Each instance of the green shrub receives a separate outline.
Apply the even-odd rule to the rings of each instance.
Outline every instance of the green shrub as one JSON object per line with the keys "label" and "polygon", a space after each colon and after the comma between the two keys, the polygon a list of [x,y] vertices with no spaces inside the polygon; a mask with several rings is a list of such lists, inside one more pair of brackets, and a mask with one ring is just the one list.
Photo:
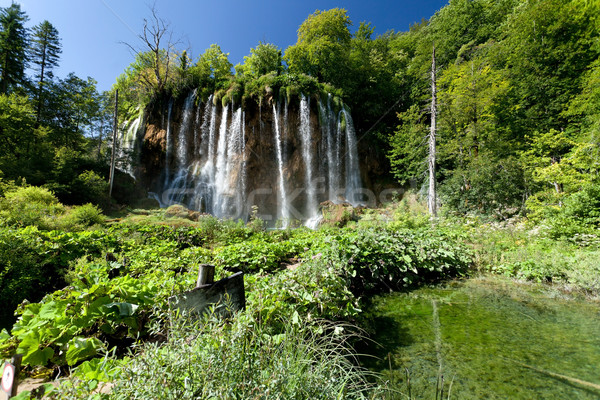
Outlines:
{"label": "green shrub", "polygon": [[29,186],[11,188],[4,193],[4,198],[0,198],[0,218],[5,225],[24,227],[27,226],[36,226],[40,228],[49,230],[57,227],[59,218],[65,211],[65,207],[59,203],[57,199],[52,192],[45,188]]}
{"label": "green shrub", "polygon": [[95,172],[88,170],[78,175],[72,183],[74,197],[72,202],[75,204],[92,203],[106,209],[110,203],[110,199],[108,195],[108,189],[109,183],[102,177]]}
{"label": "green shrub", "polygon": [[394,211],[393,216],[393,221],[390,226],[396,229],[416,229],[423,228],[429,225],[430,221],[430,216],[428,212],[427,205],[419,199],[418,195],[413,193],[406,193],[403,197],[398,206]]}
{"label": "green shrub", "polygon": [[75,206],[69,209],[62,219],[62,228],[66,230],[76,230],[80,228],[84,228],[102,224],[106,220],[100,209],[94,205],[89,203],[81,206]]}
{"label": "green shrub", "polygon": [[466,273],[472,262],[472,254],[466,247],[450,237],[434,230],[415,231],[405,230],[398,230],[392,227],[370,227],[356,230],[344,229],[327,240],[323,240],[321,245],[312,250],[312,254],[319,252],[325,259],[341,265],[350,289],[357,294],[368,292],[386,290],[395,290]]}
{"label": "green shrub", "polygon": [[100,231],[73,233],[67,233],[55,231],[47,232],[40,231],[35,227],[28,227],[23,229],[16,229],[0,228],[0,297],[0,302],[4,305],[0,310],[0,327],[8,327],[14,320],[14,312],[17,306],[25,299],[31,302],[39,301],[45,294],[64,285],[65,274],[71,262],[85,255],[99,255],[102,248],[114,242],[114,238]]}
{"label": "green shrub", "polygon": [[550,227],[549,233],[551,237],[558,238],[571,238],[578,234],[588,234],[597,232],[600,227],[600,185],[596,184],[589,184],[580,191],[571,195],[564,200],[564,205],[557,210],[553,215],[549,216],[546,220]]}

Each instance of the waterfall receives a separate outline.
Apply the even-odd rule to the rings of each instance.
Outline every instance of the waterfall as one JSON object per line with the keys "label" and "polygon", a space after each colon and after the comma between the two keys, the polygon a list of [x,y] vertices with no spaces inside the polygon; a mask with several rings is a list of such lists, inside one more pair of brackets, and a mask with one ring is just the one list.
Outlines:
{"label": "waterfall", "polygon": [[132,154],[135,149],[138,133],[144,119],[144,115],[143,110],[138,109],[139,116],[132,121],[123,125],[122,130],[126,133],[118,138],[116,158],[116,168],[126,173],[135,178],[133,168]]}
{"label": "waterfall", "polygon": [[194,104],[196,93],[195,89],[186,99],[184,104],[183,115],[182,121],[179,128],[176,158],[177,158],[178,167],[180,170],[187,167],[187,157],[188,147],[187,135],[189,131],[190,126],[190,122],[193,111]]}
{"label": "waterfall", "polygon": [[217,153],[215,177],[214,181],[215,187],[215,194],[213,202],[213,213],[219,217],[223,215],[223,197],[227,187],[225,180],[226,179],[227,161],[226,157],[227,143],[226,137],[227,133],[227,122],[228,106],[222,109],[221,122],[219,132],[219,136],[217,148]]}
{"label": "waterfall", "polygon": [[279,124],[279,113],[274,103],[273,105],[273,115],[276,152],[278,166],[279,180],[279,218],[283,220],[284,226],[287,226],[287,222],[289,219],[288,207],[287,202],[283,171],[284,166],[283,162],[281,134]]}
{"label": "waterfall", "polygon": [[200,142],[201,138],[199,134],[199,128],[201,129],[200,121],[201,109],[201,101],[199,101],[197,106],[196,108],[196,112],[194,126],[194,137],[193,150],[192,154],[196,154],[200,153]]}
{"label": "waterfall", "polygon": [[216,126],[216,106],[212,103],[213,95],[211,95],[208,100],[205,107],[202,124],[200,128],[201,135],[199,153],[198,151],[200,170],[194,174],[196,178],[194,193],[190,206],[191,208],[202,211],[212,213],[213,211],[213,205],[215,188],[214,184],[215,180],[215,148]]}
{"label": "waterfall", "polygon": [[[330,95],[321,98],[318,104],[320,127],[311,126],[310,97],[302,95],[298,106],[288,103],[287,97],[265,109],[267,113],[272,112],[272,126],[265,130],[263,121],[250,115],[249,138],[246,137],[246,112],[238,105],[230,104],[224,107],[213,104],[214,96],[196,106],[199,94],[194,90],[176,103],[182,110],[174,110],[174,99],[170,100],[163,113],[165,134],[165,154],[163,174],[153,188],[163,207],[176,203],[184,204],[191,209],[209,213],[221,218],[246,218],[248,211],[246,201],[247,192],[252,193],[256,189],[264,189],[272,183],[276,198],[264,201],[266,215],[271,214],[286,225],[292,217],[304,220],[307,226],[316,227],[320,220],[319,201],[330,200],[335,202],[346,201],[356,206],[361,204],[361,184],[356,133],[349,110]],[[137,131],[146,124],[142,111],[139,116],[122,129],[127,133],[121,138],[122,149],[135,138],[141,138]],[[276,162],[271,171],[260,170],[268,165],[260,162],[261,157],[269,157]],[[256,157],[250,157],[252,152],[257,152]],[[246,147],[246,139],[252,147]],[[300,172],[299,176],[294,176],[293,172]]]}
{"label": "waterfall", "polygon": [[244,207],[246,199],[247,182],[246,181],[246,153],[245,130],[245,120],[246,116],[244,111],[242,114],[241,141],[241,150],[240,161],[241,187],[238,192],[238,199],[239,203],[238,208],[238,215],[242,216],[245,215],[247,210]]}
{"label": "waterfall", "polygon": [[222,214],[229,217],[241,215],[243,201],[241,193],[242,188],[240,187],[243,181],[243,173],[242,169],[243,163],[242,147],[243,137],[242,129],[243,125],[242,110],[240,106],[232,116],[232,120],[228,134],[227,147],[226,168],[225,183],[226,187],[224,193],[226,197],[222,203],[225,207]]}
{"label": "waterfall", "polygon": [[284,99],[284,106],[283,129],[282,134],[283,144],[282,148],[283,152],[283,156],[282,159],[284,163],[288,160],[286,160],[286,155],[289,154],[288,151],[289,128],[288,123],[288,103],[287,96],[285,96]]}
{"label": "waterfall", "polygon": [[307,226],[317,225],[320,218],[318,216],[318,206],[316,198],[316,189],[313,180],[313,167],[311,146],[312,142],[312,134],[310,124],[310,104],[308,99],[302,94],[300,105],[300,129],[302,152],[302,156],[305,166],[305,180],[307,197],[306,204],[306,212]]}
{"label": "waterfall", "polygon": [[166,136],[166,145],[165,168],[165,187],[167,186],[170,179],[170,170],[171,154],[173,149],[173,145],[171,135],[171,121],[172,113],[173,99],[170,99],[168,105]]}
{"label": "waterfall", "polygon": [[193,113],[196,91],[192,91],[185,100],[182,116],[182,121],[179,127],[177,138],[176,160],[177,164],[177,170],[174,177],[167,186],[167,195],[169,204],[182,203],[187,193],[189,181],[188,148],[189,150],[188,134],[190,127]]}
{"label": "waterfall", "polygon": [[346,183],[345,194],[346,200],[350,202],[355,207],[360,205],[361,203],[359,194],[362,187],[360,175],[357,146],[357,140],[352,118],[349,112],[345,108],[340,112],[343,114],[345,123],[346,143]]}
{"label": "waterfall", "polygon": [[320,107],[322,126],[322,140],[325,146],[326,160],[328,199],[334,202],[338,202],[338,196],[340,177],[341,173],[339,147],[338,138],[341,132],[337,130],[336,117],[331,106],[331,95],[329,93],[326,106],[320,101]]}

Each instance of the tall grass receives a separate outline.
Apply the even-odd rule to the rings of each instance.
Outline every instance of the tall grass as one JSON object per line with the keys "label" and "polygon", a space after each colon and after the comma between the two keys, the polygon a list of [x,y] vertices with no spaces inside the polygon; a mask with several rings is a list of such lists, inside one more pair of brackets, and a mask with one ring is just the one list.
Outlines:
{"label": "tall grass", "polygon": [[347,327],[324,323],[302,324],[292,320],[283,321],[283,334],[269,335],[266,328],[248,312],[241,312],[226,323],[213,316],[208,316],[199,321],[177,316],[171,320],[172,325],[166,343],[146,343],[137,357],[125,366],[113,389],[111,398],[118,399],[287,399],[361,399],[374,398],[378,395],[377,388],[368,382],[369,373],[356,366],[349,342],[350,336]]}

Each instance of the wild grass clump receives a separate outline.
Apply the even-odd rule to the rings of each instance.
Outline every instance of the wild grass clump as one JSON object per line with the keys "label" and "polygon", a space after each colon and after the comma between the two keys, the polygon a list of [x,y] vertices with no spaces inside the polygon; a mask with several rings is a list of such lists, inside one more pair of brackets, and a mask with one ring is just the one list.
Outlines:
{"label": "wild grass clump", "polygon": [[199,321],[177,317],[172,319],[167,342],[162,344],[152,343],[144,345],[139,355],[126,365],[115,383],[111,398],[116,399],[270,399],[361,399],[372,398],[375,394],[375,387],[367,382],[368,374],[353,363],[354,356],[348,344],[350,337],[346,327],[325,323],[307,324],[288,320],[284,322],[283,332],[272,336],[264,325],[250,313],[243,312],[226,322],[209,315]]}

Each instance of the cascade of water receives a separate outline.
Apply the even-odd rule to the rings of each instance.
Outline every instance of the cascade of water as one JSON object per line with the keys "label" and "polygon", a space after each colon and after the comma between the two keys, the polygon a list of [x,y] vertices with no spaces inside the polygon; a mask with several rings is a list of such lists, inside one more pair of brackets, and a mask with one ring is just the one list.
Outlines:
{"label": "cascade of water", "polygon": [[183,116],[179,129],[178,135],[176,156],[179,170],[187,167],[187,154],[189,146],[187,138],[187,135],[189,131],[191,118],[193,111],[194,103],[196,94],[196,90],[195,90],[189,94],[184,103]]}
{"label": "cascade of water", "polygon": [[287,199],[284,180],[282,146],[281,134],[279,124],[279,112],[276,107],[275,103],[273,103],[273,113],[276,153],[278,166],[279,180],[279,217],[284,223],[286,226],[289,218]]}
{"label": "cascade of water", "polygon": [[282,137],[283,141],[283,145],[282,150],[283,150],[282,159],[285,165],[286,161],[287,163],[288,147],[289,132],[288,119],[288,103],[287,96],[285,96],[284,99],[284,109],[283,124],[282,129],[283,127],[283,133]]}
{"label": "cascade of water", "polygon": [[239,215],[245,215],[247,211],[243,208],[246,203],[246,187],[247,183],[246,168],[246,158],[245,125],[245,112],[243,112],[242,115],[241,140],[241,153],[240,157],[241,169],[241,188],[238,197],[239,203],[238,205]]}
{"label": "cascade of water", "polygon": [[215,168],[216,168],[214,181],[215,187],[215,195],[213,199],[213,213],[218,216],[223,216],[223,196],[227,188],[225,180],[226,179],[227,163],[226,155],[227,147],[227,117],[229,109],[227,105],[222,111],[217,148],[217,155]]}
{"label": "cascade of water", "polygon": [[201,105],[202,103],[200,99],[196,108],[195,120],[194,125],[194,143],[193,150],[192,154],[198,154],[201,152],[200,147],[201,142],[200,144],[201,136],[200,138],[201,130],[200,120],[201,110]]}
{"label": "cascade of water", "polygon": [[360,205],[360,190],[362,186],[360,175],[357,146],[357,140],[352,118],[349,112],[344,108],[342,111],[345,121],[346,145],[346,183],[345,198],[354,206]]}
{"label": "cascade of water", "polygon": [[242,182],[242,143],[243,139],[242,130],[242,112],[241,107],[233,113],[227,141],[226,173],[225,182],[226,186],[225,193],[227,197],[223,203],[226,208],[223,210],[223,214],[229,216],[238,216],[241,212],[241,208],[242,204],[240,183]]}
{"label": "cascade of water", "polygon": [[214,186],[215,178],[215,147],[216,125],[216,107],[212,102],[213,96],[211,95],[206,104],[204,112],[202,125],[200,129],[201,133],[201,139],[199,153],[199,173],[195,172],[196,180],[194,194],[190,204],[193,209],[211,213],[213,212],[213,204],[215,188]]}
{"label": "cascade of water", "polygon": [[335,122],[335,116],[331,107],[331,93],[328,96],[326,107],[321,101],[320,104],[321,118],[322,126],[321,126],[323,134],[325,147],[328,182],[328,196],[330,200],[335,202],[338,199],[336,193],[339,188],[339,167],[336,162],[336,152],[335,147],[337,143],[334,136]]}
{"label": "cascade of water", "polygon": [[137,118],[130,123],[124,126],[125,134],[119,137],[117,148],[116,161],[116,167],[120,170],[135,178],[132,166],[131,153],[133,152],[138,132],[144,117],[142,110],[139,110],[139,114]]}
{"label": "cascade of water", "polygon": [[167,196],[169,204],[181,203],[186,196],[189,182],[188,159],[188,151],[189,147],[188,136],[190,129],[196,93],[196,89],[189,94],[184,103],[184,108],[182,114],[182,118],[177,137],[177,145],[176,154],[177,170],[174,177],[167,187]]}
{"label": "cascade of water", "polygon": [[318,223],[318,206],[316,198],[316,189],[313,180],[313,167],[311,146],[312,142],[312,135],[310,123],[310,104],[308,99],[302,94],[300,105],[300,129],[302,152],[302,156],[305,166],[306,191],[307,195],[306,206],[306,213],[307,225],[310,225]]}
{"label": "cascade of water", "polygon": [[336,180],[335,184],[336,190],[336,196],[335,201],[339,200],[339,194],[342,178],[342,172],[343,174],[342,165],[342,138],[343,138],[341,113],[338,114],[336,129],[336,135],[334,139],[335,144],[334,147],[334,166],[335,170],[334,175]]}
{"label": "cascade of water", "polygon": [[166,146],[165,169],[165,187],[167,187],[170,179],[170,169],[171,155],[173,148],[173,141],[171,137],[171,121],[172,113],[173,99],[170,99],[168,104],[166,136]]}

